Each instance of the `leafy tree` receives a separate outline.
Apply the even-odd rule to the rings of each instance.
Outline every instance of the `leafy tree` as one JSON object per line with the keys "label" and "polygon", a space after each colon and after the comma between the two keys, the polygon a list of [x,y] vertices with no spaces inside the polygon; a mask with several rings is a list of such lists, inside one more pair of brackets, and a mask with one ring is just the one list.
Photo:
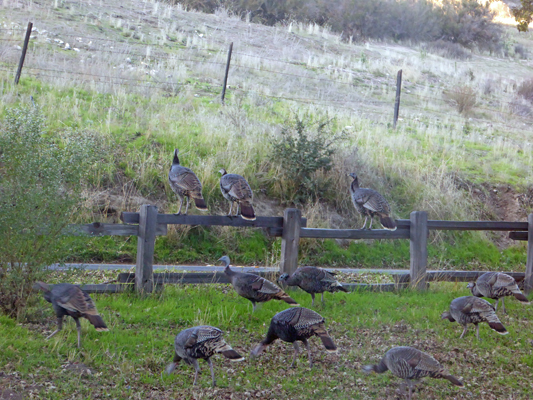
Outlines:
{"label": "leafy tree", "polygon": [[521,0],[521,7],[513,7],[511,11],[514,17],[517,22],[517,28],[519,32],[526,32],[530,29],[528,27],[531,22],[533,22],[533,0]]}
{"label": "leafy tree", "polygon": [[52,263],[60,261],[58,238],[82,202],[82,184],[94,164],[97,142],[94,136],[88,133],[70,130],[53,135],[46,132],[44,118],[37,108],[17,108],[8,110],[0,130],[0,238],[0,312],[12,317],[22,318],[34,281],[43,279],[46,272],[45,267]]}

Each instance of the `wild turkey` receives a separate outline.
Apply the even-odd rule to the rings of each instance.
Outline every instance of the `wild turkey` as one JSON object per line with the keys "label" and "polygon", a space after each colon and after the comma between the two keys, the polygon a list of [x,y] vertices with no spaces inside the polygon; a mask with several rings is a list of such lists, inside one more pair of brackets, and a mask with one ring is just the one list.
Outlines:
{"label": "wild turkey", "polygon": [[166,367],[166,373],[171,374],[179,362],[183,359],[185,363],[195,366],[195,375],[193,385],[196,385],[199,370],[198,359],[205,359],[210,368],[212,380],[212,385],[216,387],[216,381],[214,375],[213,365],[210,357],[217,353],[221,353],[227,358],[234,362],[241,361],[245,359],[227,344],[222,337],[223,332],[218,328],[210,326],[196,326],[198,327],[189,328],[182,331],[176,336],[174,344],[175,352],[173,362]]}
{"label": "wild turkey", "polygon": [[513,296],[518,300],[522,302],[529,302],[526,296],[523,295],[518,286],[514,278],[506,274],[497,272],[487,272],[478,277],[477,282],[470,282],[467,287],[471,290],[473,296],[480,297],[486,297],[497,300],[495,306],[496,311],[500,299],[501,297],[503,311],[505,314],[504,297],[507,296]]}
{"label": "wild turkey", "polygon": [[303,342],[308,352],[309,365],[312,369],[313,363],[310,348],[307,339],[313,336],[318,336],[328,352],[336,352],[337,348],[330,336],[325,328],[325,321],[323,317],[314,311],[301,307],[297,307],[281,311],[273,317],[265,339],[254,348],[251,352],[251,356],[256,357],[270,344],[279,338],[283,341],[293,343],[294,349],[293,361],[291,367],[295,365],[297,356],[299,352],[299,348],[297,341]]}
{"label": "wild turkey", "polygon": [[279,277],[278,282],[283,283],[289,286],[297,286],[308,293],[312,295],[312,305],[314,306],[315,293],[321,293],[322,301],[324,303],[324,291],[332,292],[339,291],[349,292],[334,277],[335,273],[320,268],[309,266],[304,267],[300,267],[291,275],[285,273]]}
{"label": "wild turkey", "polygon": [[57,321],[58,329],[45,339],[49,339],[62,330],[63,317],[68,315],[74,318],[77,327],[78,343],[78,348],[81,348],[81,326],[79,320],[80,316],[86,318],[94,326],[97,331],[108,331],[108,328],[98,312],[93,301],[88,294],[83,291],[80,287],[72,284],[64,283],[51,285],[41,282],[36,282],[32,288],[43,291],[45,300],[52,304],[57,317]]}
{"label": "wild turkey", "polygon": [[455,299],[451,302],[449,311],[447,311],[441,314],[441,319],[447,319],[452,322],[456,321],[464,327],[463,331],[460,337],[462,339],[467,331],[468,325],[470,323],[476,325],[476,336],[479,341],[479,328],[478,324],[481,322],[487,322],[490,328],[503,335],[509,334],[508,332],[496,315],[494,307],[487,300],[472,296],[464,296]]}
{"label": "wild turkey", "polygon": [[174,154],[173,162],[168,175],[169,183],[171,188],[178,196],[180,200],[180,206],[176,215],[180,215],[183,203],[183,197],[187,199],[186,209],[184,214],[187,215],[190,198],[192,197],[198,210],[203,211],[207,211],[207,207],[202,194],[202,186],[199,180],[193,171],[186,167],[181,166],[178,156],[179,149],[175,149]]}
{"label": "wild turkey", "polygon": [[233,174],[228,174],[225,169],[220,169],[219,171],[222,175],[220,181],[220,186],[222,194],[230,203],[230,208],[228,216],[232,216],[233,207],[234,203],[237,203],[237,215],[239,215],[239,210],[243,219],[254,221],[256,219],[255,212],[252,204],[253,198],[253,193],[247,181],[241,175]]}
{"label": "wild turkey", "polygon": [[381,223],[385,229],[393,230],[397,230],[396,222],[390,216],[390,207],[388,203],[382,195],[373,189],[361,188],[359,186],[357,174],[351,173],[348,175],[353,178],[353,180],[350,186],[350,191],[353,204],[358,212],[365,216],[364,226],[360,229],[365,229],[368,217],[371,219],[369,229],[371,229],[373,221],[373,218],[376,214],[380,219]]}
{"label": "wild turkey", "polygon": [[224,272],[229,278],[237,294],[251,301],[253,305],[253,313],[256,308],[256,303],[265,302],[273,299],[285,301],[287,303],[292,306],[296,306],[300,305],[276,285],[268,280],[255,274],[238,272],[231,270],[230,265],[230,260],[228,256],[223,256],[218,260],[225,263],[225,268]]}
{"label": "wild turkey", "polygon": [[438,361],[430,355],[412,347],[404,346],[399,346],[389,350],[382,359],[379,364],[363,366],[363,371],[367,373],[375,372],[378,373],[383,373],[389,370],[396,376],[405,380],[405,384],[407,384],[409,389],[409,399],[411,399],[413,387],[420,378],[429,377],[439,379],[446,379],[455,385],[463,387],[463,383],[453,376],[448,374]]}

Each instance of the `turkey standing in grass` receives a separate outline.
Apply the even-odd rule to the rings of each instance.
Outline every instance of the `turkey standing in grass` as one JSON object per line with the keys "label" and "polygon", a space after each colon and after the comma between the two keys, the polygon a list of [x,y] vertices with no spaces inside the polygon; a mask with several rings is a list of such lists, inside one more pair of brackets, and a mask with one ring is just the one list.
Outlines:
{"label": "turkey standing in grass", "polygon": [[291,275],[285,273],[280,276],[278,282],[291,286],[297,286],[308,293],[312,295],[312,306],[314,306],[315,293],[321,293],[322,297],[322,302],[324,302],[324,291],[332,292],[339,291],[349,292],[334,277],[335,273],[320,268],[309,266],[304,267],[300,267]]}
{"label": "turkey standing in grass", "polygon": [[43,291],[45,300],[52,304],[57,317],[57,321],[58,329],[45,339],[49,339],[62,330],[63,317],[68,315],[74,318],[77,327],[78,343],[78,348],[81,348],[81,326],[79,320],[80,316],[86,318],[94,326],[97,331],[108,331],[107,327],[97,310],[93,301],[88,294],[83,291],[80,287],[72,284],[63,283],[51,285],[41,282],[36,282],[32,288]]}
{"label": "turkey standing in grass", "polygon": [[494,307],[487,300],[472,296],[464,296],[455,299],[451,302],[449,311],[447,311],[441,314],[441,319],[447,319],[452,322],[456,321],[464,327],[463,331],[460,337],[462,339],[467,331],[468,325],[470,322],[476,326],[476,335],[479,341],[479,322],[487,322],[490,328],[503,335],[509,334],[508,332],[496,315]]}
{"label": "turkey standing in grass", "polygon": [[257,356],[270,344],[279,338],[283,341],[293,343],[294,349],[293,361],[290,367],[294,367],[299,350],[298,341],[302,341],[308,352],[309,366],[313,366],[310,348],[307,339],[313,336],[318,336],[328,352],[336,352],[337,348],[325,328],[325,321],[323,317],[314,311],[301,307],[297,307],[282,311],[275,315],[272,319],[266,338],[251,351],[251,356]]}
{"label": "turkey standing in grass", "polygon": [[261,302],[265,302],[273,299],[282,300],[292,306],[298,306],[299,304],[289,296],[281,289],[278,286],[264,278],[254,274],[238,272],[231,270],[230,265],[230,260],[228,256],[223,256],[218,260],[225,263],[225,268],[224,272],[229,278],[237,294],[251,301],[253,305],[253,311],[255,311],[256,303]]}
{"label": "turkey standing in grass", "polygon": [[253,198],[253,193],[247,181],[241,175],[233,174],[228,174],[225,169],[220,169],[219,171],[222,175],[220,181],[220,186],[223,196],[231,203],[228,216],[232,216],[232,212],[234,203],[237,203],[237,214],[238,216],[240,211],[241,218],[252,221],[256,219],[255,212],[252,204]]}
{"label": "turkey standing in grass", "polygon": [[173,162],[168,175],[169,183],[171,188],[178,196],[180,200],[180,206],[176,215],[180,215],[183,203],[183,197],[187,199],[186,209],[184,215],[187,215],[190,198],[192,197],[198,210],[203,211],[207,211],[207,207],[202,194],[202,186],[199,180],[195,174],[191,169],[181,166],[178,157],[178,149],[175,149],[174,154]]}
{"label": "turkey standing in grass", "polygon": [[523,295],[518,286],[514,278],[506,274],[497,272],[487,272],[478,277],[477,282],[470,282],[467,287],[471,290],[473,296],[480,297],[486,297],[497,300],[495,306],[496,311],[500,299],[501,297],[503,311],[505,314],[504,297],[509,296],[513,296],[518,300],[522,302],[529,302],[526,296]]}
{"label": "turkey standing in grass", "polygon": [[396,230],[397,228],[396,222],[390,216],[390,207],[388,203],[382,195],[373,189],[361,188],[359,186],[357,174],[351,173],[348,175],[353,178],[353,180],[350,186],[350,191],[353,204],[359,213],[365,216],[364,226],[360,229],[365,229],[368,217],[370,217],[370,225],[368,229],[372,228],[373,218],[376,214],[380,219],[380,221],[384,228],[390,230]]}
{"label": "turkey standing in grass", "polygon": [[389,370],[397,377],[404,379],[409,389],[409,399],[411,399],[413,387],[420,378],[429,377],[439,379],[446,379],[455,385],[463,387],[463,383],[453,376],[448,374],[438,361],[430,355],[415,348],[404,346],[399,346],[389,350],[382,359],[379,364],[363,366],[363,371],[367,373],[375,372],[378,373],[383,373]]}
{"label": "turkey standing in grass", "polygon": [[175,352],[173,362],[166,367],[166,373],[171,374],[177,365],[182,359],[189,365],[193,365],[195,369],[195,375],[193,385],[196,384],[199,371],[198,359],[205,359],[210,368],[212,380],[212,385],[216,386],[212,361],[210,357],[217,353],[221,353],[227,358],[235,362],[244,360],[244,358],[234,350],[226,343],[222,337],[223,332],[218,328],[210,326],[196,326],[198,327],[189,328],[182,331],[175,337]]}

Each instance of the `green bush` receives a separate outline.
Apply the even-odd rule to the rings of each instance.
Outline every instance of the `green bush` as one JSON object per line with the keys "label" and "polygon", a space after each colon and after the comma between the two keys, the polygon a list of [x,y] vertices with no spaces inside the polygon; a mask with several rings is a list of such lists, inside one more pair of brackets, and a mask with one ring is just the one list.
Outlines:
{"label": "green bush", "polygon": [[0,131],[0,238],[0,311],[7,315],[19,319],[23,316],[33,282],[44,278],[46,265],[60,261],[58,238],[82,202],[82,183],[90,172],[93,164],[96,142],[91,134],[70,130],[53,135],[46,133],[44,118],[37,108],[18,108],[8,110]]}
{"label": "green bush", "polygon": [[318,176],[320,172],[326,172],[330,170],[333,162],[332,157],[335,152],[333,144],[345,136],[344,131],[335,135],[331,129],[334,121],[327,118],[321,118],[314,122],[308,115],[300,118],[296,114],[293,119],[286,122],[281,131],[281,137],[273,141],[272,158],[280,165],[283,185],[282,195],[286,202],[305,203],[309,200],[314,200],[321,198],[330,185],[330,180],[327,175]]}

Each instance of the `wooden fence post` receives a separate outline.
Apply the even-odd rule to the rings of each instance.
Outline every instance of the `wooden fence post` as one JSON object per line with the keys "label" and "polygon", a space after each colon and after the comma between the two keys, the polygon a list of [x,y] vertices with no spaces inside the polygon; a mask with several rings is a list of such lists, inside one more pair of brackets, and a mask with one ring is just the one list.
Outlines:
{"label": "wooden fence post", "polygon": [[156,235],[157,217],[157,207],[152,205],[142,205],[139,214],[139,226],[137,252],[137,258],[135,276],[135,288],[138,293],[151,293],[153,290],[153,259]]}
{"label": "wooden fence post", "polygon": [[230,65],[231,58],[233,45],[233,42],[231,42],[228,53],[227,62],[224,79],[221,97],[222,104],[224,104],[225,99],[225,95]]}
{"label": "wooden fence post", "polygon": [[395,130],[399,114],[400,98],[401,90],[402,74],[402,70],[399,70],[397,74],[397,83],[396,94],[394,110],[393,127]]}
{"label": "wooden fence post", "polygon": [[427,241],[428,235],[427,212],[423,211],[413,211],[410,215],[410,284],[412,288],[419,290],[426,290],[427,286],[426,282],[427,278],[426,274],[427,264]]}
{"label": "wooden fence post", "polygon": [[18,67],[15,78],[15,84],[18,84],[20,77],[25,58],[30,37],[33,25],[32,22],[28,22],[28,24],[25,38],[22,50],[21,58],[20,58]]}
{"label": "wooden fence post", "polygon": [[525,294],[528,295],[533,291],[533,213],[528,215],[528,235],[527,258],[525,275],[524,290]]}
{"label": "wooden fence post", "polygon": [[286,273],[291,274],[298,268],[298,254],[300,234],[301,224],[301,211],[297,209],[284,209],[281,251],[280,273]]}

